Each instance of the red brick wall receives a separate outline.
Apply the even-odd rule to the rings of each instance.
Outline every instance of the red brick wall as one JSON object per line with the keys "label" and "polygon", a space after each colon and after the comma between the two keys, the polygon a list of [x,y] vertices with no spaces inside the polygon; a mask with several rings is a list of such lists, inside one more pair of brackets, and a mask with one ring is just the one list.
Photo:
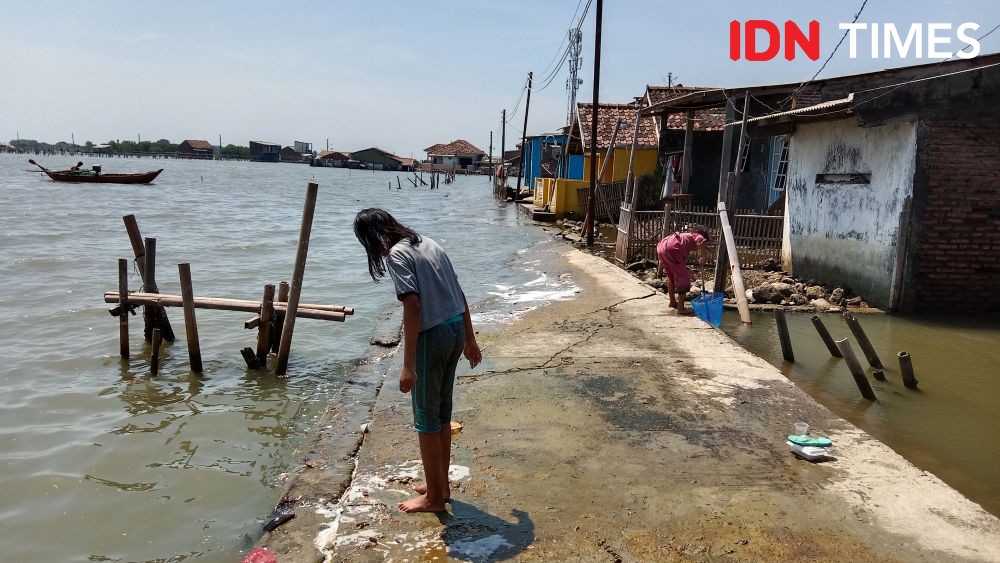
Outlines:
{"label": "red brick wall", "polygon": [[917,246],[912,266],[914,295],[913,308],[918,311],[935,312],[966,312],[985,314],[1000,312],[1000,117],[994,115],[963,118],[929,118],[923,122],[918,158],[923,178],[917,190],[923,189],[925,197],[916,230]]}

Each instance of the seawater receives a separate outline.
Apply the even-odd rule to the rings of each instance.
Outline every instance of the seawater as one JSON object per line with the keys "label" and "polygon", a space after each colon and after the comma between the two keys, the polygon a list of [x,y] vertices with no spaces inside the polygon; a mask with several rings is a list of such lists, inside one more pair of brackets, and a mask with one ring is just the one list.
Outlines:
{"label": "seawater", "polygon": [[[154,185],[145,186],[56,184],[31,169],[26,156],[0,155],[0,281],[0,521],[0,550],[5,561],[238,560],[258,536],[263,518],[274,505],[282,474],[293,470],[305,438],[358,359],[366,354],[377,314],[395,303],[391,280],[373,284],[351,227],[354,214],[363,207],[383,207],[416,230],[439,241],[452,258],[479,324],[503,322],[549,300],[569,298],[575,290],[572,281],[545,274],[545,233],[521,220],[513,207],[493,203],[488,177],[462,176],[436,190],[410,187],[403,173],[318,168],[289,164],[141,159],[97,159],[106,172],[165,169]],[[195,295],[259,299],[264,285],[290,279],[307,181],[320,185],[301,299],[305,302],[350,305],[358,311],[344,323],[301,319],[296,322],[288,380],[247,370],[238,350],[255,344],[255,332],[242,328],[249,313],[197,310],[204,374],[198,377],[189,370],[181,310],[167,309],[179,341],[162,349],[159,377],[149,377],[149,346],[142,341],[142,315],[131,317],[131,359],[118,357],[118,323],[103,302],[103,292],[117,289],[117,258],[133,258],[121,216],[135,213],[143,236],[157,238],[157,280],[162,293],[180,294],[176,264],[190,262]],[[68,168],[76,157],[34,157],[52,169]],[[129,288],[139,289],[142,279],[132,270]]]}
{"label": "seawater", "polygon": [[[864,355],[843,319],[837,314],[820,315],[834,339],[848,338],[866,371],[879,401],[873,402],[863,399],[843,360],[832,357],[816,332],[808,314],[786,314],[796,362],[784,362],[772,313],[752,312],[752,325],[742,325],[735,313],[727,310],[721,327],[740,344],[776,366],[792,381],[826,407],[883,442],[923,470],[929,471],[995,515],[1000,515],[1000,438],[1000,369],[1000,323],[986,319],[917,317],[875,314],[857,316],[885,367],[887,382],[874,381]],[[903,387],[897,356],[900,351],[910,352],[918,387],[917,391]],[[816,433],[826,430],[807,420]]]}

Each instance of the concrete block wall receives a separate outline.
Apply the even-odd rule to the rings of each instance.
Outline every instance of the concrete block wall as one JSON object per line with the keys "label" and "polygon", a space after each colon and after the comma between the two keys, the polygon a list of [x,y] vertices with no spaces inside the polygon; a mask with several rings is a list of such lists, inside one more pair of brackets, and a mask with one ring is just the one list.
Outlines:
{"label": "concrete block wall", "polygon": [[915,293],[912,309],[918,311],[993,313],[1000,312],[1000,116],[977,115],[964,118],[928,118],[921,126],[919,156],[924,185],[916,188],[925,191],[926,200],[919,222],[912,282]]}

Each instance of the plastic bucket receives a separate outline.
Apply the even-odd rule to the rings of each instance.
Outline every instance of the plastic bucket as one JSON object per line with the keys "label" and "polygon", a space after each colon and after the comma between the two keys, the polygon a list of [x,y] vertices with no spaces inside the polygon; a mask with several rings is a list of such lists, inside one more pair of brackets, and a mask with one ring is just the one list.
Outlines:
{"label": "plastic bucket", "polygon": [[724,294],[720,292],[711,292],[700,294],[691,301],[692,307],[698,318],[710,324],[714,327],[719,327],[721,323],[723,308],[723,302]]}

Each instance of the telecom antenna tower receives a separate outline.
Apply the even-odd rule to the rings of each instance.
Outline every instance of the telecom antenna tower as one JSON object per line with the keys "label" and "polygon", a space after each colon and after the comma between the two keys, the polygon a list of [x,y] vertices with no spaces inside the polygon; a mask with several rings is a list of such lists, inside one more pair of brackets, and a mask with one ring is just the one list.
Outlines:
{"label": "telecom antenna tower", "polygon": [[566,87],[569,93],[569,98],[567,116],[567,125],[571,125],[575,114],[577,93],[578,87],[584,82],[578,76],[578,72],[582,63],[581,56],[583,34],[579,27],[569,29],[568,33],[569,41],[569,69],[570,75],[567,80]]}

